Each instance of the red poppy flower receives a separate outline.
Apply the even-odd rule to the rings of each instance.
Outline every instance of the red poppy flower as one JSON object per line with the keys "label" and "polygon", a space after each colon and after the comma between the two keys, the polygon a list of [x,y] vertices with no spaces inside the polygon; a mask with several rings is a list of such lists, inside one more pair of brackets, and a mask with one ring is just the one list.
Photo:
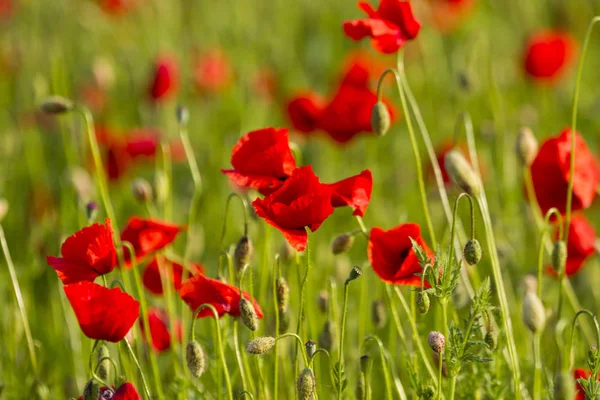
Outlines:
{"label": "red poppy flower", "polygon": [[[216,308],[219,317],[226,314],[236,317],[240,316],[240,311],[239,307],[240,295],[238,288],[215,279],[209,278],[200,273],[184,282],[179,291],[180,296],[183,300],[190,308],[194,312],[203,304],[210,304]],[[258,318],[263,318],[264,314],[255,299],[252,299]],[[205,308],[198,313],[198,318],[206,317],[213,315],[210,309]],[[244,298],[249,299],[252,298],[247,292],[243,292]]]}
{"label": "red poppy flower", "polygon": [[414,16],[412,10],[410,1],[392,0],[382,0],[376,12],[369,3],[359,1],[358,6],[367,14],[369,18],[355,20],[344,22],[343,27],[345,35],[356,41],[360,40],[366,37],[370,37],[372,45],[377,51],[387,54],[396,52],[405,45],[407,41],[415,38],[419,32],[421,26]]}
{"label": "red poppy flower", "polygon": [[122,292],[120,288],[109,289],[91,282],[83,282],[64,285],[64,291],[73,309],[84,334],[91,339],[104,340],[116,343],[123,339],[129,331],[139,316],[139,302],[126,293]]}
{"label": "red poppy flower", "polygon": [[[110,399],[113,400],[142,400],[142,398],[133,384],[128,382],[124,382],[114,393],[106,387],[102,386],[99,390],[99,395],[97,399],[100,400]],[[83,400],[83,397],[80,397],[76,400]]]}
{"label": "red poppy flower", "polygon": [[[565,213],[570,167],[571,130],[567,128],[563,130],[559,136],[548,139],[542,144],[536,157],[531,166],[531,171],[536,197],[544,215],[551,207],[556,207],[561,213]],[[600,182],[600,171],[596,160],[579,133],[576,133],[575,142],[575,175],[574,180],[572,210],[587,209],[591,204],[596,194],[596,190]]]}
{"label": "red poppy flower", "polygon": [[294,128],[299,131],[305,133],[310,133],[318,129],[319,118],[324,108],[324,101],[317,93],[306,92],[298,95],[286,105],[288,116]]}
{"label": "red poppy flower", "polygon": [[93,282],[96,277],[106,274],[112,271],[117,264],[116,251],[113,240],[113,231],[111,226],[110,219],[105,219],[105,225],[97,223],[84,228],[67,238],[60,248],[62,257],[46,256],[47,262],[57,272],[58,276],[64,284],[69,284],[84,281],[88,281]]}
{"label": "red poppy flower", "polygon": [[[182,227],[162,221],[151,219],[144,219],[137,217],[131,217],[121,235],[121,241],[126,241],[132,244],[135,251],[136,260],[140,260],[150,253],[161,249],[173,242],[179,232],[183,230]],[[124,254],[126,262],[130,260],[131,255],[126,248]]]}
{"label": "red poppy flower", "polygon": [[419,225],[414,223],[405,223],[386,231],[376,227],[371,230],[369,238],[368,251],[368,257],[374,271],[382,280],[393,284],[406,285],[410,285],[420,287],[421,283],[421,277],[414,275],[422,272],[422,268],[416,255],[412,248],[411,238],[418,243],[431,258],[433,258],[433,254],[421,236]]}
{"label": "red poppy flower", "polygon": [[288,132],[286,128],[265,128],[260,130],[252,131],[242,137],[233,148],[231,162],[234,170],[222,170],[230,179],[240,186],[253,188],[265,195],[282,186],[283,182],[290,177],[296,165],[292,152],[289,147]]}
{"label": "red poppy flower", "polygon": [[104,11],[110,14],[117,15],[123,14],[130,10],[135,4],[138,0],[100,0],[100,4]]}
{"label": "red poppy flower", "polygon": [[[158,295],[163,295],[163,287],[159,267],[162,262],[167,272],[170,269],[169,277],[173,283],[174,288],[177,292],[180,288],[182,283],[183,265],[160,256],[156,256],[149,264],[145,270],[143,276],[143,285],[151,292]],[[190,266],[192,269],[191,275],[195,275],[199,273],[204,273],[203,267],[199,264],[191,264]]]}
{"label": "red poppy flower", "polygon": [[569,34],[560,32],[548,31],[543,31],[535,33],[531,36],[527,44],[524,55],[524,68],[529,77],[536,81],[541,82],[553,83],[565,73],[574,60],[576,49],[576,42]]}
{"label": "red poppy flower", "polygon": [[332,192],[328,185],[322,184],[314,173],[311,166],[305,166],[296,169],[281,188],[262,199],[256,199],[252,204],[258,216],[262,217],[269,224],[280,230],[291,246],[300,252],[305,249],[308,238],[305,226],[314,232],[334,210],[331,204]]}
{"label": "red poppy flower", "polygon": [[[586,400],[585,392],[577,380],[581,378],[586,379],[591,375],[591,371],[582,369],[577,369],[575,370],[574,371],[574,377],[576,384],[576,396],[575,400]],[[600,382],[600,375],[599,373],[598,379]]]}
{"label": "red poppy flower", "polygon": [[[567,247],[567,258],[565,271],[567,276],[571,276],[577,273],[582,267],[587,258],[595,253],[595,249],[596,233],[594,228],[583,214],[579,214],[573,215],[570,223]],[[545,268],[550,275],[557,276],[557,272],[553,267],[549,266]],[[558,231],[556,237],[558,239]]]}
{"label": "red poppy flower", "polygon": [[[171,337],[168,326],[169,318],[165,311],[155,308],[150,308],[148,311],[148,321],[150,330],[152,346],[153,350],[158,353],[168,350],[171,346]],[[175,331],[179,341],[181,341],[181,331],[182,327],[180,321],[176,321]],[[145,338],[144,329],[145,329],[144,322],[141,318],[138,322],[140,326],[144,338]]]}
{"label": "red poppy flower", "polygon": [[194,80],[197,88],[202,92],[216,93],[225,89],[232,82],[232,71],[230,62],[227,56],[219,50],[211,50],[197,57],[194,68]]}
{"label": "red poppy flower", "polygon": [[178,89],[179,71],[175,59],[168,55],[160,55],[156,61],[152,81],[149,88],[149,95],[153,101],[164,101],[174,96]]}
{"label": "red poppy flower", "polygon": [[472,10],[476,2],[475,0],[431,0],[432,14],[432,21],[435,27],[441,32],[445,33],[453,30],[460,26],[460,25]]}
{"label": "red poppy flower", "polygon": [[332,195],[331,199],[333,207],[349,206],[354,209],[353,215],[363,216],[370,201],[372,189],[372,175],[370,170],[364,170],[359,174],[329,185],[332,191]]}

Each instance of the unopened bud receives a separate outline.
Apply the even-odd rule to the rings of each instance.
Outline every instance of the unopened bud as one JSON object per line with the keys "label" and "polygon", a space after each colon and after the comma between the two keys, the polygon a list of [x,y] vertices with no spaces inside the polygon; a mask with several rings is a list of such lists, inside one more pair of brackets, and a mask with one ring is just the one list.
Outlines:
{"label": "unopened bud", "polygon": [[545,309],[541,301],[533,291],[528,291],[525,295],[522,306],[522,316],[524,324],[534,333],[538,332],[544,327],[546,319]]}
{"label": "unopened bud", "polygon": [[329,302],[329,293],[325,290],[321,290],[318,295],[317,298],[317,302],[318,308],[322,311],[320,312],[326,313],[328,308]]}
{"label": "unopened bud", "polygon": [[425,314],[429,311],[430,305],[430,299],[427,293],[428,292],[420,291],[417,294],[416,298],[416,302],[417,308],[421,314]]}
{"label": "unopened bud", "polygon": [[478,196],[480,192],[480,184],[477,176],[468,162],[459,150],[453,149],[446,154],[444,160],[444,165],[449,176],[455,184],[459,186],[465,192],[473,196]]}
{"label": "unopened bud", "polygon": [[565,267],[567,258],[567,247],[563,239],[555,242],[553,247],[552,254],[552,263],[555,271],[559,274],[563,273],[565,271]]}
{"label": "unopened bud", "polygon": [[495,350],[497,346],[497,335],[495,331],[490,327],[487,331],[484,338],[484,341],[488,347],[491,351]]}
{"label": "unopened bud", "polygon": [[185,125],[188,123],[189,119],[189,112],[187,108],[185,106],[179,105],[176,110],[176,116],[177,120],[180,125]]}
{"label": "unopened bud", "polygon": [[466,244],[463,253],[465,259],[469,265],[474,265],[478,264],[481,260],[482,256],[482,249],[480,244],[477,239],[470,239]]}
{"label": "unopened bud", "polygon": [[576,398],[576,391],[572,376],[566,371],[561,371],[557,373],[554,379],[554,399],[568,399],[568,400]]}
{"label": "unopened bud", "polygon": [[99,392],[100,386],[98,382],[97,383],[95,379],[90,379],[86,384],[83,391],[82,399],[85,400],[97,400],[99,396]]}
{"label": "unopened bud", "polygon": [[286,280],[282,277],[278,277],[276,280],[276,294],[278,307],[281,309],[287,308],[289,301],[289,295],[290,291],[289,286]]}
{"label": "unopened bud", "polygon": [[279,308],[278,312],[279,316],[279,334],[283,334],[286,333],[290,325],[290,320],[291,318],[288,310],[286,309]]}
{"label": "unopened bud", "polygon": [[379,329],[383,327],[387,320],[387,316],[385,304],[381,299],[376,299],[378,300],[373,301],[371,309],[371,318],[375,328]]}
{"label": "unopened bud", "polygon": [[386,134],[390,127],[391,119],[389,111],[385,104],[381,101],[378,101],[373,107],[371,115],[371,125],[372,129],[378,136],[382,136]]}
{"label": "unopened bud", "polygon": [[43,112],[51,114],[62,114],[68,112],[72,110],[74,106],[72,101],[64,97],[60,96],[52,96],[47,98],[40,104],[40,108]]}
{"label": "unopened bud", "polygon": [[320,347],[328,351],[332,350],[336,342],[337,334],[337,325],[332,321],[329,320],[324,323],[323,329],[319,335],[318,340]]}
{"label": "unopened bud", "polygon": [[151,185],[146,180],[142,178],[138,178],[133,181],[131,185],[131,189],[133,196],[138,202],[142,203],[146,203],[152,200],[153,193]]}
{"label": "unopened bud", "polygon": [[97,353],[97,357],[98,365],[97,375],[103,380],[108,380],[110,372],[110,366],[111,366],[109,358],[110,354],[107,346],[103,344],[99,346]]}
{"label": "unopened bud", "polygon": [[358,266],[354,266],[351,271],[346,281],[346,284],[348,284],[352,281],[357,279],[362,275],[362,271],[360,267]]}
{"label": "unopened bud", "polygon": [[263,337],[259,337],[250,342],[247,346],[246,350],[249,354],[258,355],[266,354],[268,352],[275,346],[276,340],[275,338],[267,336]]}
{"label": "unopened bud", "polygon": [[253,305],[250,301],[243,297],[241,297],[239,304],[240,313],[241,319],[245,326],[252,331],[256,331],[258,328],[258,317],[255,310]]}
{"label": "unopened bud", "polygon": [[435,331],[433,331],[429,333],[428,338],[428,343],[431,348],[435,353],[439,354],[443,353],[445,344],[445,338],[443,334],[439,332]]}
{"label": "unopened bud", "polygon": [[333,241],[331,246],[332,252],[335,255],[339,254],[344,253],[350,250],[353,245],[354,241],[354,236],[349,233],[344,233],[337,236]]}
{"label": "unopened bud", "polygon": [[198,378],[205,372],[206,364],[206,360],[204,351],[200,343],[195,340],[187,344],[186,351],[186,360],[188,368],[190,372],[194,377]]}
{"label": "unopened bud", "polygon": [[310,340],[305,343],[305,347],[308,358],[311,359],[315,353],[317,349],[317,345],[315,341]]}
{"label": "unopened bud", "polygon": [[315,390],[316,383],[315,378],[313,372],[310,368],[305,368],[301,373],[298,378],[297,383],[297,392],[299,400],[312,400]]}
{"label": "unopened bud", "polygon": [[533,133],[531,129],[527,127],[521,128],[517,137],[516,146],[516,152],[520,162],[525,167],[529,167],[533,162],[538,152],[538,142]]}
{"label": "unopened bud", "polygon": [[86,204],[86,215],[89,223],[93,222],[96,218],[98,213],[98,206],[96,202],[91,201]]}
{"label": "unopened bud", "polygon": [[234,261],[238,271],[241,271],[244,266],[250,262],[253,256],[254,251],[253,246],[251,239],[247,236],[243,236],[238,242],[235,249],[234,254]]}

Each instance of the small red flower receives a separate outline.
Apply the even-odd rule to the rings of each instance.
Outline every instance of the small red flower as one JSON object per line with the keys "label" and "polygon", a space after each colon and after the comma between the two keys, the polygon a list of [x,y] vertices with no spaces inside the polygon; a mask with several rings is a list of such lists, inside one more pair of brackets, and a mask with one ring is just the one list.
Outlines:
{"label": "small red flower", "polygon": [[202,92],[216,93],[221,91],[231,84],[233,74],[230,62],[227,56],[219,50],[211,50],[199,56],[195,62],[194,71],[194,80],[197,88]]}
{"label": "small red flower", "polygon": [[164,101],[174,96],[178,89],[179,70],[175,59],[168,55],[162,55],[156,60],[154,70],[152,81],[149,88],[149,95],[153,101]]}
{"label": "small red flower", "polygon": [[250,132],[242,137],[233,148],[231,162],[234,170],[221,170],[227,176],[239,186],[253,188],[265,195],[282,186],[284,181],[290,177],[296,166],[293,154],[289,147],[288,132],[286,128],[266,128]]}
{"label": "small red flower", "polygon": [[[148,321],[151,335],[152,347],[155,352],[160,353],[171,348],[171,337],[168,326],[169,319],[167,314],[162,310],[153,307],[148,310]],[[182,327],[180,321],[176,321],[175,331],[179,341],[181,341],[181,331]],[[138,322],[140,326],[143,336],[145,339],[144,328],[145,330],[144,322],[141,318]]]}
{"label": "small red flower", "polygon": [[101,6],[105,12],[111,14],[116,15],[120,15],[125,13],[131,9],[135,4],[138,0],[99,0]]}
{"label": "small red flower", "polygon": [[[575,400],[586,400],[585,392],[577,380],[581,378],[586,379],[591,375],[591,371],[582,369],[575,369],[574,372],[574,377],[576,384],[576,395]],[[599,373],[598,379],[600,382],[600,375]]]}
{"label": "small red flower", "polygon": [[288,116],[294,128],[299,131],[305,133],[310,133],[318,129],[319,119],[324,108],[324,101],[317,93],[306,92],[298,95],[286,104]]}
{"label": "small red flower", "polygon": [[[143,284],[149,291],[157,295],[163,295],[163,289],[159,267],[159,263],[163,263],[165,272],[169,272],[169,277],[173,283],[173,287],[177,292],[180,288],[182,283],[183,265],[160,256],[155,256],[145,270],[143,276]],[[191,264],[190,267],[192,268],[191,275],[201,274],[204,273],[204,268],[199,264]]]}
{"label": "small red flower", "polygon": [[333,207],[349,206],[354,209],[353,215],[363,216],[370,201],[372,189],[372,175],[370,170],[364,170],[359,174],[329,185],[332,191],[331,203]]}
{"label": "small red flower", "polygon": [[433,254],[421,236],[419,225],[414,223],[405,223],[386,231],[379,228],[373,228],[370,234],[368,248],[368,257],[374,271],[383,281],[394,284],[415,286],[420,288],[421,282],[421,277],[415,275],[422,272],[422,268],[416,255],[412,248],[411,238],[421,246],[428,255],[432,258]]}
{"label": "small red flower", "polygon": [[524,68],[529,77],[538,82],[553,83],[565,73],[568,69],[575,57],[576,47],[576,42],[569,34],[560,32],[550,31],[543,31],[535,33],[531,36],[527,44],[524,55]]}
{"label": "small red flower", "polygon": [[[580,270],[587,259],[596,252],[595,247],[596,233],[594,228],[583,214],[574,214],[570,222],[567,249],[567,258],[565,271],[567,276],[571,276],[575,274]],[[558,271],[555,271],[553,267],[549,266],[546,269],[549,274],[556,277]],[[558,231],[556,237],[558,239]]]}
{"label": "small red flower", "polygon": [[421,25],[415,18],[413,14],[410,1],[392,0],[381,0],[378,10],[374,10],[370,4],[365,2],[359,2],[358,5],[368,16],[368,18],[344,22],[343,27],[345,35],[356,41],[360,40],[366,37],[370,37],[373,48],[382,53],[388,54],[396,52],[405,45],[407,41],[415,38],[419,32]]}
{"label": "small red flower", "polygon": [[126,293],[122,292],[120,288],[109,289],[103,286],[86,281],[63,286],[65,293],[73,309],[84,334],[91,339],[104,340],[116,343],[123,339],[129,331],[139,316],[139,302]]}
{"label": "small red flower", "polygon": [[116,251],[113,240],[113,231],[111,226],[110,219],[105,219],[105,225],[97,223],[84,228],[70,236],[61,246],[61,257],[47,256],[47,263],[57,272],[58,276],[64,284],[76,283],[82,281],[88,281],[93,282],[96,277],[106,274],[112,271],[117,264]]}
{"label": "small red flower", "polygon": [[[190,308],[194,312],[203,304],[210,304],[216,308],[219,317],[226,314],[236,317],[240,316],[239,302],[240,300],[240,293],[238,288],[215,279],[209,278],[200,273],[184,282],[180,289],[179,294],[182,299]],[[252,299],[258,318],[263,318],[264,314],[255,299]],[[206,308],[198,313],[198,318],[206,317],[213,315],[210,309]],[[247,292],[243,292],[244,298],[249,299],[252,298]]]}
{"label": "small red flower", "polygon": [[[102,386],[99,390],[98,396],[97,400],[103,400],[107,399],[116,400],[142,400],[142,398],[133,384],[128,382],[125,382],[120,386],[118,390],[113,393],[106,386]],[[78,400],[83,400],[83,395],[77,399]]]}
{"label": "small red flower", "polygon": [[[140,260],[150,253],[161,249],[173,242],[178,233],[184,229],[177,225],[153,219],[144,219],[137,217],[131,217],[121,235],[121,241],[126,241],[132,244],[135,251],[136,260]],[[124,254],[126,262],[130,260],[131,255],[126,248]]]}
{"label": "small red flower", "polygon": [[252,204],[258,216],[262,217],[269,224],[280,230],[290,245],[298,251],[304,251],[308,238],[305,226],[314,232],[334,210],[331,204],[332,192],[328,185],[322,184],[314,173],[311,166],[305,166],[296,169],[281,188],[262,199],[256,199]]}
{"label": "small red flower", "polygon": [[[559,136],[548,139],[542,144],[536,157],[531,166],[531,171],[536,197],[544,215],[551,207],[556,207],[561,213],[565,213],[570,167],[571,130],[567,128],[562,131]],[[591,204],[596,194],[596,190],[600,182],[600,170],[596,160],[579,133],[576,133],[575,142],[575,175],[574,180],[572,210],[578,210],[588,208]]]}

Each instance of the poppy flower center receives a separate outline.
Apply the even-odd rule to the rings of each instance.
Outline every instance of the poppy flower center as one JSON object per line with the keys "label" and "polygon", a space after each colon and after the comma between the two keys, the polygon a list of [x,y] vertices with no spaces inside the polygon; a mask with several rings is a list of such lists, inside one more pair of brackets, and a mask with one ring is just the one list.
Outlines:
{"label": "poppy flower center", "polygon": [[403,249],[402,249],[399,254],[399,258],[400,262],[403,262],[408,256],[411,249],[412,248],[408,247]]}

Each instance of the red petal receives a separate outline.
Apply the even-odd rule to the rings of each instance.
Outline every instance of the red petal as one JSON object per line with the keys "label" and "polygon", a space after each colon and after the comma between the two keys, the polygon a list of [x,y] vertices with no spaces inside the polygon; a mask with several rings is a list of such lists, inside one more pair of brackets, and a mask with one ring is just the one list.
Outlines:
{"label": "red petal", "polygon": [[355,210],[353,214],[363,217],[370,200],[372,189],[372,175],[370,170],[365,170],[359,174],[329,185],[333,193],[331,197],[332,204],[334,207],[349,206]]}

